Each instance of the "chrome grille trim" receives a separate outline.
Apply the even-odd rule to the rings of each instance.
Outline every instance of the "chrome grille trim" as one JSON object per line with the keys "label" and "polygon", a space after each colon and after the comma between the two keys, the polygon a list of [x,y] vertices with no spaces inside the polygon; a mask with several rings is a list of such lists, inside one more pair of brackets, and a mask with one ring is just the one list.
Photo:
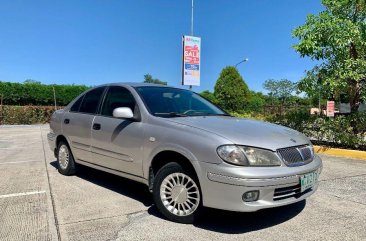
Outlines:
{"label": "chrome grille trim", "polygon": [[311,146],[307,145],[302,145],[304,146],[291,147],[279,149],[277,151],[278,154],[286,165],[291,167],[305,165],[309,163],[313,160],[314,156]]}

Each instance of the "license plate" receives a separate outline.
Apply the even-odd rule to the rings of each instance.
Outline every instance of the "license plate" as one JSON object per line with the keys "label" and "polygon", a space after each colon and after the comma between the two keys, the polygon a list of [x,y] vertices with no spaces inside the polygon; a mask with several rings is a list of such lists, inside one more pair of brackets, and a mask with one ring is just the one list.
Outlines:
{"label": "license plate", "polygon": [[301,176],[300,177],[301,188],[301,192],[303,192],[313,187],[317,181],[318,177],[318,173],[317,172],[313,172],[311,173],[305,174]]}

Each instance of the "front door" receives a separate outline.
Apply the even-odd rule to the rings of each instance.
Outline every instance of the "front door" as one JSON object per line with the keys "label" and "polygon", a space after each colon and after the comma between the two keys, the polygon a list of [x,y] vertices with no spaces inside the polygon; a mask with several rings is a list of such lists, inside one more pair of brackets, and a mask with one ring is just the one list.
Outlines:
{"label": "front door", "polygon": [[95,117],[92,129],[92,148],[91,146],[93,163],[104,167],[138,176],[142,176],[142,166],[144,131],[144,123],[126,119],[113,118],[113,109],[120,107],[130,107],[136,116],[138,107],[133,96],[126,88],[118,86],[111,86],[108,90],[103,104],[101,109],[101,113]]}

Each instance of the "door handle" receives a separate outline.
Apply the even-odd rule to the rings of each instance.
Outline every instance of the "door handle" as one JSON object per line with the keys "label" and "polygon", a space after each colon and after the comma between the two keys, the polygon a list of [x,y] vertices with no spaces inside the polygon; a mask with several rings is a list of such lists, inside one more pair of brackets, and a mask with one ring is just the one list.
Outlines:
{"label": "door handle", "polygon": [[64,124],[69,124],[70,123],[70,119],[64,119]]}
{"label": "door handle", "polygon": [[97,123],[94,123],[93,125],[93,129],[96,130],[100,130],[101,128],[101,124]]}

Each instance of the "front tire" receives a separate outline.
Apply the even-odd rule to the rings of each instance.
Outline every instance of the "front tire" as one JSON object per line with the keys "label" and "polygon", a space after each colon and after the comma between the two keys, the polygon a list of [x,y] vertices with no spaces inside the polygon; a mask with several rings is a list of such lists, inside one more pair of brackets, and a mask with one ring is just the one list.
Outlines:
{"label": "front tire", "polygon": [[154,180],[153,191],[153,195],[155,203],[159,211],[168,219],[175,222],[190,224],[194,222],[197,218],[201,209],[201,195],[198,181],[194,174],[183,169],[178,163],[173,162],[165,165],[159,170]]}
{"label": "front tire", "polygon": [[62,174],[68,176],[75,174],[76,170],[76,167],[73,156],[69,147],[66,142],[61,141],[58,146],[57,153],[58,172]]}

